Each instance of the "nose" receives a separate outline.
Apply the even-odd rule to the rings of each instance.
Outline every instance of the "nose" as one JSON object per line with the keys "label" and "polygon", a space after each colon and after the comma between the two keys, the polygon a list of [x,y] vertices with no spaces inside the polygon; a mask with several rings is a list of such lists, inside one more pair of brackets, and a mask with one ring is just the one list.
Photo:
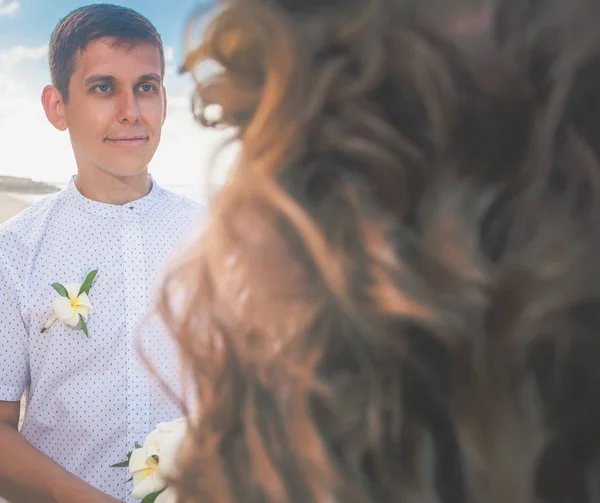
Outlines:
{"label": "nose", "polygon": [[118,116],[119,122],[123,123],[128,122],[137,122],[140,118],[140,111],[136,95],[132,90],[128,92],[123,92],[119,98],[119,107]]}

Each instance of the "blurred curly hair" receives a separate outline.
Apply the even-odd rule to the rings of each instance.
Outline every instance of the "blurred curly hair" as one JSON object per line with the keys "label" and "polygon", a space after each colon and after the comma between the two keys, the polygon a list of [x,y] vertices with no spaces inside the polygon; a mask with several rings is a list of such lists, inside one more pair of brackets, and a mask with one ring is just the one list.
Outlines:
{"label": "blurred curly hair", "polygon": [[[160,313],[180,346],[186,372],[202,412],[175,484],[181,502],[224,503],[469,503],[600,502],[600,210],[600,8],[596,1],[507,0],[491,5],[465,1],[358,0],[222,0],[199,44],[190,46],[183,70],[192,72],[209,62],[217,72],[200,72],[194,108],[201,122],[233,127],[242,146],[232,177],[212,203],[210,220],[200,240],[185,251],[164,287]],[[211,123],[202,112],[215,104],[222,110],[218,124]]]}

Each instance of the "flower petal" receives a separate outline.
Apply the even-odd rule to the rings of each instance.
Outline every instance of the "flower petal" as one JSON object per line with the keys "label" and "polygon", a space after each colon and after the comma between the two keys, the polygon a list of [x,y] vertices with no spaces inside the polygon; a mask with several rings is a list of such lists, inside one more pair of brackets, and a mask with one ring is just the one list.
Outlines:
{"label": "flower petal", "polygon": [[177,493],[173,487],[168,487],[162,492],[161,492],[155,500],[155,503],[177,503],[178,499],[177,498]]}
{"label": "flower petal", "polygon": [[145,453],[145,449],[140,448],[138,449],[134,449],[129,460],[128,471],[131,473],[148,468],[147,467],[146,462],[147,457]]}
{"label": "flower petal", "polygon": [[148,443],[148,445],[144,444],[145,446],[146,454],[146,458],[147,460],[153,456],[159,456],[161,451],[161,447],[159,443],[157,441],[156,443],[152,442],[153,443]]}
{"label": "flower petal", "polygon": [[148,452],[148,448],[150,448],[153,454],[147,454],[146,457],[156,454],[158,454],[159,449],[158,448],[159,430],[155,428],[155,429],[150,432],[144,441],[143,445],[146,450],[146,454]]}
{"label": "flower petal", "polygon": [[131,494],[132,498],[141,500],[149,494],[160,491],[166,487],[166,480],[155,470],[151,470],[149,476],[142,478],[138,478],[140,484],[134,486]]}
{"label": "flower petal", "polygon": [[77,298],[77,306],[85,306],[90,312],[91,314],[93,311],[93,307],[88,295],[84,292],[79,296]]}
{"label": "flower petal", "polygon": [[80,313],[85,321],[87,322],[89,315],[89,311],[87,307],[83,306],[81,307],[76,307],[75,309],[79,315]]}
{"label": "flower petal", "polygon": [[157,424],[156,429],[159,433],[169,432],[172,430],[172,426],[171,422],[161,422]]}
{"label": "flower petal", "polygon": [[81,283],[72,283],[70,284],[64,285],[69,295],[69,298],[77,298],[78,296],[79,291],[81,287]]}
{"label": "flower petal", "polygon": [[79,313],[75,312],[74,312],[73,316],[67,319],[64,320],[60,320],[65,324],[74,328],[78,326],[80,322],[80,320]]}
{"label": "flower petal", "polygon": [[179,464],[179,456],[165,455],[164,454],[160,456],[159,469],[160,473],[165,477],[169,478],[173,478],[177,476]]}
{"label": "flower petal", "polygon": [[160,460],[159,467],[161,474],[167,477],[172,477],[176,476],[180,454],[188,434],[187,422],[173,424],[175,427],[169,436],[164,438],[161,444]]}
{"label": "flower petal", "polygon": [[140,485],[143,481],[146,478],[150,475],[150,471],[146,469],[142,469],[144,470],[135,471],[133,474],[132,478],[133,482],[133,486],[134,488]]}
{"label": "flower petal", "polygon": [[55,297],[52,301],[52,307],[57,317],[63,322],[66,320],[71,318],[75,314],[76,314],[75,310],[71,305],[71,301],[67,298],[61,296]]}

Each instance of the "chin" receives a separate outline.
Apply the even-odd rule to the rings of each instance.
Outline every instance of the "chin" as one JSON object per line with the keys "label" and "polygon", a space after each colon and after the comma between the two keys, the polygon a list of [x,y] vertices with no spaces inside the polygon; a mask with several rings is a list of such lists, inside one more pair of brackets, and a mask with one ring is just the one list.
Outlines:
{"label": "chin", "polygon": [[153,151],[147,151],[131,152],[125,151],[115,155],[110,155],[103,164],[107,169],[104,170],[113,176],[126,178],[138,176],[146,171],[150,162],[153,157]]}
{"label": "chin", "polygon": [[147,171],[147,165],[139,165],[134,167],[132,166],[124,166],[112,167],[109,169],[102,170],[108,174],[114,177],[121,178],[129,178],[141,175]]}

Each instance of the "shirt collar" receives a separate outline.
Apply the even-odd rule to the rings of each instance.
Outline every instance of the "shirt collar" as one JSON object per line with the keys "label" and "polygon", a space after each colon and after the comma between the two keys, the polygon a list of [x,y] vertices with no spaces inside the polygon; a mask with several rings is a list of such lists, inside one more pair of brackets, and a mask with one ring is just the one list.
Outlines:
{"label": "shirt collar", "polygon": [[79,209],[88,213],[107,218],[115,218],[121,216],[125,210],[140,214],[145,212],[155,205],[162,195],[163,191],[156,183],[150,174],[149,176],[151,183],[151,190],[147,195],[141,198],[123,205],[110,204],[92,200],[87,198],[80,193],[75,184],[76,179],[76,175],[70,179],[66,189],[66,196],[69,202]]}

